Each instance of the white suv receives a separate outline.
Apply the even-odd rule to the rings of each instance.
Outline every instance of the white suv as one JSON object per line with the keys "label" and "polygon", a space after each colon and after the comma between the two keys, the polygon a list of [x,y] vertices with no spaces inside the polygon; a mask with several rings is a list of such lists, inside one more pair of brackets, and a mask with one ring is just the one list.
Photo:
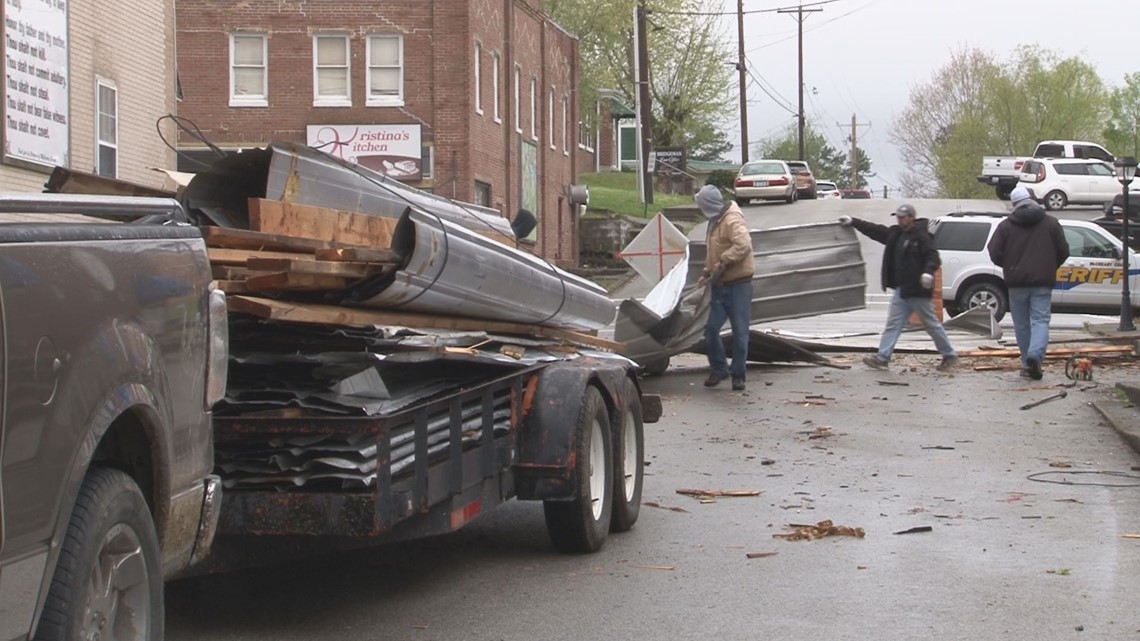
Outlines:
{"label": "white suv", "polygon": [[1089,204],[1102,205],[1121,192],[1121,185],[1116,179],[1113,167],[1106,162],[1100,160],[1039,158],[1026,161],[1022,166],[1018,184],[1029,189],[1036,200],[1042,202],[1047,210],[1059,210],[1070,204]]}
{"label": "white suv", "polygon": [[[1002,270],[991,262],[986,247],[998,223],[1007,216],[1003,213],[954,213],[931,221],[930,230],[941,257],[944,308],[952,315],[977,307],[988,307],[998,321],[1008,311],[1008,293],[1002,278]],[[1060,220],[1070,251],[1070,258],[1058,269],[1052,299],[1052,310],[1058,312],[1119,315],[1121,305],[1122,279],[1121,241],[1101,227],[1091,222],[1076,220]],[[1136,275],[1137,254],[1130,250],[1129,265],[1133,272],[1131,287],[1133,308],[1140,305],[1140,275]]]}

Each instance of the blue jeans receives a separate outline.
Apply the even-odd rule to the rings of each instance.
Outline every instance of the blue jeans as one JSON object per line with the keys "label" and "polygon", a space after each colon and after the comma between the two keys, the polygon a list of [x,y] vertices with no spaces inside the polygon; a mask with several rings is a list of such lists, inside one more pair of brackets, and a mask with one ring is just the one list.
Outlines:
{"label": "blue jeans", "polygon": [[[713,371],[722,376],[729,374],[734,378],[745,379],[746,363],[749,338],[750,312],[752,293],[752,279],[726,286],[716,285],[711,286],[711,298],[709,315],[705,330],[706,349],[709,363]],[[727,364],[725,351],[720,336],[721,329],[726,319],[730,322],[732,333],[732,356],[731,367]]]}
{"label": "blue jeans", "polygon": [[879,362],[888,362],[910,315],[914,313],[918,315],[927,333],[931,336],[939,353],[945,358],[957,356],[942,325],[934,314],[933,301],[928,297],[903,298],[896,289],[890,301],[887,323],[882,335],[877,355]]}
{"label": "blue jeans", "polygon": [[1044,362],[1049,336],[1049,328],[1051,317],[1051,300],[1052,286],[1039,286],[1035,287],[1009,287],[1009,302],[1016,340],[1020,352],[1022,369],[1028,369],[1027,360],[1033,358],[1040,364]]}

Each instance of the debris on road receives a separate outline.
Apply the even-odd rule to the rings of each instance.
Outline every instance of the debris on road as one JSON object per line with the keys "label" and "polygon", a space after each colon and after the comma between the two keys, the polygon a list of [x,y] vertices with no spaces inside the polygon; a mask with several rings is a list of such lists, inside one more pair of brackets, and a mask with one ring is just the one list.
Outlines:
{"label": "debris on road", "polygon": [[830,520],[822,520],[813,525],[803,524],[787,524],[795,531],[788,533],[780,533],[772,534],[773,538],[783,539],[788,541],[813,540],[831,536],[848,536],[858,538],[865,538],[865,530],[859,527],[837,526]]}
{"label": "debris on road", "polygon": [[1062,399],[1067,397],[1067,393],[1064,389],[1057,393],[1039,400],[1022,405],[1019,409],[1022,410],[1028,410],[1053,400]]}
{"label": "debris on road", "polygon": [[767,551],[763,552],[752,552],[746,554],[746,558],[751,559],[765,558],[774,556],[778,554],[778,552],[772,551]]}
{"label": "debris on road", "polygon": [[877,383],[884,386],[909,386],[909,383],[904,382],[890,381],[879,380]]}
{"label": "debris on road", "polygon": [[644,502],[643,505],[645,506],[657,508],[675,512],[684,513],[689,513],[689,511],[681,507],[667,506],[654,502]]}
{"label": "debris on road", "polygon": [[728,490],[706,489],[698,489],[678,488],[675,493],[701,499],[709,499],[721,497],[752,497],[761,495],[763,490]]}
{"label": "debris on road", "polygon": [[639,569],[656,570],[663,571],[674,571],[677,567],[670,565],[652,565],[630,564],[630,568],[631,567]]}
{"label": "debris on road", "polygon": [[907,529],[899,531],[893,532],[894,535],[902,535],[915,533],[919,533],[932,532],[933,529],[932,526],[918,526]]}

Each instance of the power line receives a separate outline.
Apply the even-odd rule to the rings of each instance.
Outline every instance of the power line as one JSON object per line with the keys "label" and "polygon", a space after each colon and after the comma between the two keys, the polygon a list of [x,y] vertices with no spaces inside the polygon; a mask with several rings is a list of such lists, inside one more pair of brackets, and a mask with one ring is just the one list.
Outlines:
{"label": "power line", "polygon": [[[723,11],[715,12],[681,11],[673,11],[651,10],[648,12],[652,14],[665,15],[690,16],[720,16],[739,15],[736,11],[727,12]],[[743,11],[743,15],[774,13],[784,9],[794,9],[797,7],[782,7],[778,8]],[[801,6],[805,7],[813,7],[825,5],[840,1],[842,0],[818,0],[820,1],[808,3]]]}
{"label": "power line", "polygon": [[[872,0],[866,4],[862,5],[828,20],[824,21],[804,30],[810,32],[843,18],[851,15],[856,12],[877,4],[883,0]],[[751,49],[745,53],[752,53],[787,41],[796,37],[796,33],[789,36]],[[802,5],[806,7],[813,5]],[[791,8],[793,11],[796,7]]]}
{"label": "power line", "polygon": [[790,106],[789,101],[781,95],[772,87],[769,91],[770,83],[766,87],[764,81],[748,67],[747,72],[756,86],[757,86],[779,106],[793,115],[798,115],[794,108]]}

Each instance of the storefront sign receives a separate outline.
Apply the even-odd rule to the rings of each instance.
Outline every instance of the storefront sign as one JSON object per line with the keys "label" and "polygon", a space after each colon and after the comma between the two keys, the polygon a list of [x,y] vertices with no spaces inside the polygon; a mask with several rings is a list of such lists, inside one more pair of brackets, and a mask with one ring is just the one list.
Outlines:
{"label": "storefront sign", "polygon": [[308,125],[307,130],[307,144],[349,162],[353,162],[391,178],[403,181],[415,182],[422,180],[421,141],[421,125],[381,125]]}

